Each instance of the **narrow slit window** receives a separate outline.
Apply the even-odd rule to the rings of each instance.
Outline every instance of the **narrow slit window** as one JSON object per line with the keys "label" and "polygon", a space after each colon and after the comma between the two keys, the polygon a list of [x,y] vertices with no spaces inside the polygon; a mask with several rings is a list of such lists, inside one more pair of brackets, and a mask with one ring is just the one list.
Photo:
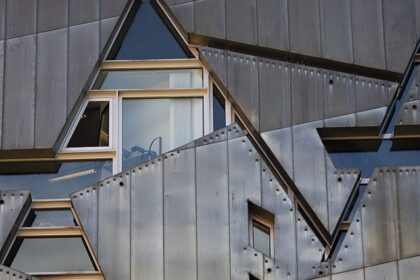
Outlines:
{"label": "narrow slit window", "polygon": [[216,86],[213,86],[213,130],[215,131],[219,129],[224,128],[226,125],[226,116],[225,105],[225,101],[223,97],[219,91]]}
{"label": "narrow slit window", "polygon": [[258,221],[254,218],[253,220],[252,218],[252,235],[253,247],[257,250],[261,252],[266,256],[270,256],[271,247],[270,240],[271,239],[270,234],[271,230],[270,227],[269,227]]}

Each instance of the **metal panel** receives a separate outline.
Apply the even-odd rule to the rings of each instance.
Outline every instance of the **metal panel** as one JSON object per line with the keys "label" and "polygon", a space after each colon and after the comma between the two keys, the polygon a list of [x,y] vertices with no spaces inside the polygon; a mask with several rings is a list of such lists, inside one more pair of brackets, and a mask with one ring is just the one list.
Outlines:
{"label": "metal panel", "polygon": [[180,4],[181,5],[172,6],[171,9],[174,14],[181,24],[185,31],[190,32],[194,32],[194,4],[195,3],[191,2],[190,3]]}
{"label": "metal panel", "polygon": [[332,273],[338,273],[351,270],[357,269],[363,267],[363,256],[362,233],[362,227],[360,218],[361,216],[360,209],[358,209],[354,217],[342,243],[338,249],[337,255],[332,263]]}
{"label": "metal panel", "polygon": [[97,255],[98,241],[98,188],[99,184],[97,184],[74,193],[70,195],[72,203],[79,218],[83,228],[94,251]]}
{"label": "metal panel", "polygon": [[412,167],[399,167],[397,175],[397,189],[398,207],[397,211],[400,254],[400,258],[406,258],[420,254],[420,222],[418,218],[420,214],[420,208],[416,207],[420,202],[420,188],[419,190],[420,180],[419,169]]}
{"label": "metal panel", "polygon": [[233,139],[238,138],[244,136],[246,131],[241,128],[237,123],[230,124],[232,125],[227,126],[227,131],[228,139]]}
{"label": "metal panel", "polygon": [[36,42],[35,35],[31,35],[8,40],[6,44],[6,56],[5,83],[3,121],[3,149],[29,148],[33,148],[34,140],[34,126],[35,80]]}
{"label": "metal panel", "polygon": [[289,50],[288,25],[288,19],[287,0],[257,0],[258,40],[258,45],[271,48],[285,50]]}
{"label": "metal panel", "polygon": [[164,274],[174,280],[189,279],[196,279],[197,275],[196,242],[196,205],[195,182],[195,149],[182,150],[184,151],[172,152],[165,155],[164,166],[164,261]]}
{"label": "metal panel", "polygon": [[357,126],[378,126],[382,123],[387,107],[383,107],[381,108],[356,113],[356,120]]}
{"label": "metal panel", "polygon": [[285,128],[277,130],[269,131],[261,134],[261,135],[272,151],[285,169],[288,173],[290,177],[293,177],[293,166],[292,143],[292,130],[289,126],[289,128]]}
{"label": "metal panel", "polygon": [[73,107],[81,92],[81,91],[91,72],[95,63],[99,56],[99,21],[76,26],[69,28],[69,51],[68,86],[67,107],[69,112]]}
{"label": "metal panel", "polygon": [[248,204],[247,199],[260,206],[261,198],[260,163],[260,157],[252,145],[246,137],[239,138],[228,140],[229,182],[230,236],[235,238],[230,239],[231,263],[231,279],[248,279],[249,268],[254,267],[254,273],[262,274],[262,258],[261,254],[254,254],[252,248],[246,248],[249,243],[248,228]]}
{"label": "metal panel", "polygon": [[322,126],[322,121],[318,121],[295,126],[293,128],[293,152],[294,168],[294,179],[297,186],[320,219],[327,228],[328,226],[328,201],[326,175],[325,153],[325,149],[322,142],[319,137],[316,128]]}
{"label": "metal panel", "polygon": [[[264,163],[261,164],[262,170],[262,207],[267,210],[275,214],[274,231],[274,255],[275,263],[271,266],[274,276],[270,275],[271,279],[297,279],[296,246],[295,221],[295,209],[292,203],[280,184],[274,178],[271,172]],[[267,273],[267,263],[264,261],[265,267],[264,272]]]}
{"label": "metal panel", "polygon": [[7,0],[6,5],[6,34],[7,38],[13,38],[27,35],[31,34],[35,32],[36,22],[36,1],[30,0],[22,0],[18,1],[14,0]]}
{"label": "metal panel", "polygon": [[303,54],[320,57],[321,55],[320,20],[320,5],[319,0],[296,0],[288,2],[289,18],[290,47],[291,51]]}
{"label": "metal panel", "polygon": [[398,269],[399,279],[401,280],[405,280],[418,279],[418,277],[420,273],[420,257],[415,257],[411,258],[405,259],[398,261]]}
{"label": "metal panel", "polygon": [[99,0],[70,0],[69,3],[69,26],[71,26],[89,22],[94,21],[99,19]]}
{"label": "metal panel", "polygon": [[411,84],[407,84],[406,90],[408,90],[408,93],[404,101],[408,101],[419,100],[420,98],[419,81],[420,83],[420,68],[417,64],[417,66],[415,66],[411,75],[412,79]]}
{"label": "metal panel", "polygon": [[419,112],[420,108],[420,100],[414,100],[416,101],[405,102],[402,106],[395,124],[402,125],[411,125],[420,124],[420,116]]}
{"label": "metal panel", "polygon": [[257,23],[256,19],[257,15],[256,8],[256,0],[226,0],[226,35],[227,39],[233,41],[250,44],[257,44]]}
{"label": "metal panel", "polygon": [[230,279],[230,273],[229,234],[229,203],[228,184],[227,141],[217,143],[199,147],[196,149],[197,203],[197,251],[198,275],[197,279]]}
{"label": "metal panel", "polygon": [[3,266],[5,265],[0,265],[0,280],[14,280],[18,279],[33,280],[38,280],[39,278],[17,271],[9,267]]}
{"label": "metal panel", "polygon": [[132,169],[131,182],[131,212],[132,216],[131,221],[131,236],[133,236],[131,243],[131,279],[163,279],[163,204],[163,164],[160,157],[147,164]]}
{"label": "metal panel", "polygon": [[208,36],[224,39],[226,35],[225,18],[225,0],[201,0],[194,2],[194,7],[195,19],[194,17],[195,25],[195,33],[200,34],[204,34]]}
{"label": "metal panel", "polygon": [[386,65],[388,70],[399,72],[404,72],[404,71],[414,49],[417,36],[415,36],[415,28],[413,8],[413,1],[406,0],[404,1],[398,1],[397,4],[392,0],[383,0],[384,35],[385,43]]}
{"label": "metal panel", "polygon": [[397,263],[395,262],[389,262],[391,263],[387,263],[375,266],[367,267],[365,269],[365,280],[375,280],[379,279],[384,280],[398,280],[398,274]]}
{"label": "metal panel", "polygon": [[363,246],[365,266],[375,265],[381,263],[392,261],[397,258],[397,250],[396,246],[397,240],[396,236],[395,205],[395,170],[388,168],[380,169],[376,168],[368,185],[364,196],[362,200],[361,205],[363,240]]}
{"label": "metal panel", "polygon": [[119,17],[121,14],[123,9],[127,3],[127,0],[100,0],[100,18],[103,19],[113,17]]}
{"label": "metal panel", "polygon": [[192,142],[194,144],[193,147],[196,147],[220,142],[225,141],[227,140],[228,128],[227,129],[226,127],[215,131],[214,132],[207,135]]}
{"label": "metal panel", "polygon": [[68,0],[38,0],[38,4],[37,31],[40,32],[48,31],[50,30],[63,28],[67,26],[68,18]]}
{"label": "metal panel", "polygon": [[352,20],[353,49],[354,51],[354,63],[366,66],[383,69],[385,68],[385,57],[383,27],[383,20],[381,0],[373,0],[369,1],[361,0],[351,0],[352,14],[351,13]]}
{"label": "metal panel", "polygon": [[345,114],[354,113],[356,110],[355,92],[354,81],[353,75],[350,75],[338,72],[326,71],[322,71],[323,77],[324,106],[324,114],[325,118],[327,118],[344,115]]}
{"label": "metal panel", "polygon": [[117,280],[130,278],[130,245],[131,241],[130,228],[130,171],[115,176],[104,181],[99,184],[98,227],[98,260],[106,279],[112,279]]}
{"label": "metal panel", "polygon": [[292,107],[292,124],[298,124],[316,120],[323,119],[323,102],[322,79],[321,70],[310,67],[293,65],[291,68],[291,85]]}
{"label": "metal panel", "polygon": [[257,129],[259,128],[259,114],[258,79],[258,72],[257,57],[250,56],[229,52],[227,56],[228,74],[227,73],[228,83],[228,88],[238,103],[247,115],[250,120]]}
{"label": "metal panel", "polygon": [[356,126],[356,114],[352,113],[354,114],[350,114],[337,117],[329,118],[324,120],[324,126],[327,127],[349,127]]}
{"label": "metal panel", "polygon": [[417,37],[415,38],[419,38],[420,36],[420,3],[417,1],[413,1],[414,5],[415,22],[416,30]]}
{"label": "metal panel", "polygon": [[[0,41],[0,108],[3,108],[4,98],[4,63],[5,45],[5,41]],[[2,122],[3,116],[3,109],[0,109],[0,147],[2,147],[2,142],[3,126]]]}
{"label": "metal panel", "polygon": [[5,25],[6,27],[5,20],[5,6],[6,0],[0,0],[0,40],[6,39],[5,38]]}
{"label": "metal panel", "polygon": [[349,63],[353,62],[352,36],[351,25],[351,10],[350,1],[321,0],[321,27],[322,45],[323,57],[329,59],[336,60]]}
{"label": "metal panel", "polygon": [[227,65],[226,67],[226,51],[213,48],[199,47],[199,49],[201,53],[209,63],[211,67],[216,73],[216,74],[226,86],[227,83],[226,72]]}
{"label": "metal panel", "polygon": [[387,105],[387,89],[385,81],[372,79],[367,78],[359,76],[355,76],[354,79],[355,84],[356,104],[356,111],[358,112],[381,107]]}
{"label": "metal panel", "polygon": [[101,52],[109,39],[110,35],[114,28],[117,21],[118,21],[118,17],[114,17],[112,18],[108,18],[100,21],[101,26],[100,27],[100,50]]}
{"label": "metal panel", "polygon": [[38,34],[37,59],[36,91],[35,130],[35,148],[49,148],[53,146],[65,122],[67,115],[67,104],[66,100],[67,94],[67,41],[68,36],[67,29],[62,29]]}
{"label": "metal panel", "polygon": [[259,82],[260,104],[260,127],[262,132],[266,131],[291,126],[291,107],[290,84],[290,68],[288,64],[272,60],[259,59]]}
{"label": "metal panel", "polygon": [[358,269],[360,270],[351,271],[343,273],[337,274],[333,274],[331,278],[331,280],[364,280],[364,273],[363,269]]}

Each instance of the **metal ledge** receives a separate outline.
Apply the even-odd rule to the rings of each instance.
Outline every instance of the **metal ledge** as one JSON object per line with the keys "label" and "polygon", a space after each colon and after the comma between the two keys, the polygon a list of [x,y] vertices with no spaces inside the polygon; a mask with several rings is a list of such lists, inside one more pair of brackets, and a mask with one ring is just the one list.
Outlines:
{"label": "metal ledge", "polygon": [[77,227],[43,227],[35,228],[27,227],[23,227],[19,229],[17,233],[17,237],[31,238],[38,237],[82,237],[83,235],[81,228]]}
{"label": "metal ledge", "polygon": [[138,70],[161,69],[199,69],[203,67],[198,59],[170,59],[168,60],[109,60],[105,60],[101,66],[101,70]]}

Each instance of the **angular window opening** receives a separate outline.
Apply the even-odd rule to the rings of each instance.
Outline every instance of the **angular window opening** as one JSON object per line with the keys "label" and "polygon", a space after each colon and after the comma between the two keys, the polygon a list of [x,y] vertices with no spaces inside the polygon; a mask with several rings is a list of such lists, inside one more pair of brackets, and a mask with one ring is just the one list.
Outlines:
{"label": "angular window opening", "polygon": [[215,131],[222,128],[226,127],[226,116],[225,105],[225,101],[222,95],[216,86],[213,85],[213,130]]}
{"label": "angular window opening", "polygon": [[31,210],[23,226],[26,227],[71,227],[78,226],[73,216],[72,212],[68,209],[61,210]]}
{"label": "angular window opening", "polygon": [[249,215],[249,228],[250,246],[256,250],[269,257],[274,257],[274,221],[275,219],[274,214],[250,202],[248,203]]}
{"label": "angular window opening", "polygon": [[152,4],[148,1],[143,1],[137,11],[129,27],[125,27],[127,31],[120,32],[120,38],[117,38],[116,42],[107,59],[120,60],[160,59],[175,59],[190,58],[192,57],[178,42],[176,37],[171,32],[156,11]]}
{"label": "angular window opening", "polygon": [[260,280],[258,278],[251,274],[249,274],[249,280]]}
{"label": "angular window opening", "polygon": [[87,105],[71,138],[67,146],[68,148],[85,147],[104,147],[109,146],[109,101],[90,101]]}

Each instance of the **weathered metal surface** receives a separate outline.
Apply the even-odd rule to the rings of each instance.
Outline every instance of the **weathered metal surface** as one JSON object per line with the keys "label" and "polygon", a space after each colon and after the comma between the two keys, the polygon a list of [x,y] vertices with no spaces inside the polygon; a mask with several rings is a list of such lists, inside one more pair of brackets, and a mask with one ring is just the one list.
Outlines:
{"label": "weathered metal surface", "polygon": [[321,56],[320,17],[320,0],[296,0],[294,1],[289,1],[288,4],[289,18],[290,50],[294,52],[315,56]]}
{"label": "weathered metal surface", "polygon": [[361,203],[361,207],[363,239],[363,249],[365,266],[375,265],[386,262],[394,261],[397,257],[396,217],[395,216],[395,186],[396,174],[395,169],[387,168],[376,168],[368,185]]}
{"label": "weathered metal surface", "polygon": [[227,147],[227,141],[225,141],[196,148],[196,177],[197,231],[197,279],[229,279],[230,275],[229,230],[229,201]]}
{"label": "weathered metal surface", "polygon": [[320,69],[310,67],[295,65],[291,65],[291,85],[292,107],[292,124],[298,124],[316,120],[323,119],[323,109],[322,75]]}
{"label": "weathered metal surface", "polygon": [[131,279],[164,279],[163,274],[164,253],[163,248],[163,164],[160,157],[144,165],[132,169],[131,172],[131,260]]}
{"label": "weathered metal surface", "polygon": [[164,231],[164,274],[173,279],[195,279],[197,275],[196,240],[196,204],[195,200],[196,196],[195,185],[195,149],[189,149],[181,151],[170,153],[164,156]]}
{"label": "weathered metal surface", "polygon": [[413,73],[410,75],[412,75],[412,79],[411,84],[407,84],[407,88],[405,89],[409,91],[407,96],[405,100],[402,100],[406,102],[407,102],[420,99],[420,92],[419,88],[420,76],[419,66],[417,65],[418,66],[414,66]]}
{"label": "weathered metal surface", "polygon": [[364,280],[364,273],[363,269],[358,269],[360,270],[356,270],[338,274],[333,274],[331,278],[331,280]]}
{"label": "weathered metal surface", "polygon": [[[388,263],[382,264],[374,266],[367,267],[364,269],[365,273],[365,280],[375,280],[379,279],[384,280],[399,280],[398,275],[397,262],[390,262]],[[399,279],[403,280],[406,278],[401,278]]]}
{"label": "weathered metal surface", "polygon": [[77,25],[85,23],[94,21],[99,19],[99,14],[100,0],[70,0],[69,3],[69,26]]}
{"label": "weathered metal surface", "polygon": [[5,45],[5,41],[0,41],[0,109],[0,148],[2,147],[2,143],[3,125],[3,121],[2,123],[3,116],[3,112],[4,94],[4,68],[4,63]]}
{"label": "weathered metal surface", "polygon": [[359,76],[355,76],[354,78],[356,101],[356,111],[359,112],[367,110],[379,108],[387,105],[387,95],[386,84],[384,81],[373,79],[371,79]]}
{"label": "weathered metal surface", "polygon": [[183,27],[187,32],[194,32],[194,9],[193,2],[189,2],[191,3],[186,3],[170,7],[172,11]]}
{"label": "weathered metal surface", "polygon": [[100,17],[101,19],[114,17],[118,17],[121,15],[122,11],[126,4],[127,4],[128,0],[100,0]]}
{"label": "weathered metal surface", "polygon": [[228,126],[228,127],[220,129],[203,137],[198,139],[193,142],[195,147],[211,144],[220,142],[225,141],[227,140],[228,134],[228,129],[231,129],[231,126]]}
{"label": "weathered metal surface", "polygon": [[257,21],[256,0],[226,0],[226,7],[225,5],[226,12],[226,37],[228,40],[235,41],[243,43],[252,44],[257,44]]}
{"label": "weathered metal surface", "polygon": [[415,38],[419,38],[420,36],[420,3],[416,1],[413,1],[414,7],[415,21],[416,33],[417,37]]}
{"label": "weathered metal surface", "polygon": [[0,265],[0,280],[13,280],[17,279],[30,280],[38,280],[39,278],[20,272],[13,269],[9,267],[2,265]]}
{"label": "weathered metal surface", "polygon": [[36,50],[36,40],[34,35],[30,35],[13,39],[9,39],[6,44],[5,78],[3,108],[3,136],[2,149],[27,148],[32,148],[34,144],[34,120],[35,112],[34,108],[35,102],[35,72]]}
{"label": "weathered metal surface", "polygon": [[287,0],[257,0],[257,15],[258,45],[271,48],[283,50],[289,50],[288,25],[288,19]]}
{"label": "weathered metal surface", "polygon": [[237,123],[233,123],[233,124],[228,126],[227,129],[227,133],[228,139],[233,139],[238,138],[244,136],[244,131]]}
{"label": "weathered metal surface", "polygon": [[290,83],[290,67],[288,63],[282,63],[278,61],[259,58],[259,78],[258,85],[259,83],[260,109],[260,128],[261,132],[291,126],[291,106]]}
{"label": "weathered metal surface", "polygon": [[209,63],[211,67],[216,73],[219,79],[220,78],[222,82],[226,85],[227,77],[227,72],[226,74],[227,69],[226,58],[226,51],[213,48],[203,47],[199,47],[199,49],[201,53]]}
{"label": "weathered metal surface", "polygon": [[420,100],[415,100],[413,101],[405,102],[402,106],[397,118],[396,123],[398,125],[413,125],[420,124]]}
{"label": "weathered metal surface", "polygon": [[327,127],[349,127],[356,126],[356,114],[352,113],[354,114],[349,114],[337,117],[329,118],[324,120],[324,126]]}
{"label": "weathered metal surface", "polygon": [[36,24],[36,14],[37,8],[36,1],[30,0],[22,0],[18,1],[14,0],[6,0],[6,38],[13,38],[27,35],[31,34],[35,32]]}
{"label": "weathered metal surface", "polygon": [[398,261],[398,271],[399,279],[402,280],[417,279],[420,274],[420,257],[415,257],[411,258],[405,259]]}
{"label": "weathered metal surface", "polygon": [[381,0],[374,0],[370,1],[360,0],[351,0],[352,14],[351,13],[352,24],[353,47],[354,55],[354,63],[357,64],[381,69],[385,68],[385,55],[384,38],[383,25],[382,2]]}
{"label": "weathered metal surface", "polygon": [[356,122],[357,126],[379,126],[382,122],[386,112],[387,107],[382,107],[380,108],[374,109],[356,113]]}
{"label": "weathered metal surface", "polygon": [[118,20],[118,17],[112,17],[114,18],[109,18],[101,20],[100,23],[101,27],[100,25],[100,50],[102,51],[110,36],[113,29],[114,29],[115,25]]}
{"label": "weathered metal surface", "polygon": [[6,0],[2,0],[1,2],[0,0],[0,40],[4,40],[5,38],[5,30],[6,22],[5,15],[6,11],[5,10]]}
{"label": "weathered metal surface", "polygon": [[321,14],[321,32],[323,57],[329,59],[352,63],[353,61],[352,36],[351,17],[351,1],[343,1],[343,2],[332,0],[320,0]]}
{"label": "weathered metal surface", "polygon": [[130,172],[128,171],[103,181],[99,184],[98,211],[98,260],[106,279],[130,279],[130,244],[131,240],[130,229],[130,208],[131,204],[130,185]]}
{"label": "weathered metal surface", "polygon": [[38,34],[36,77],[35,138],[35,148],[49,148],[53,146],[65,122],[67,115],[67,107],[65,102],[67,95],[67,36],[68,34],[67,29],[59,29],[61,30],[52,31]]}
{"label": "weathered metal surface", "polygon": [[356,108],[355,94],[354,79],[353,75],[330,71],[322,71],[323,80],[324,106],[324,117],[329,118],[343,115],[348,114],[355,112]]}
{"label": "weathered metal surface", "polygon": [[225,0],[203,0],[201,1],[196,1],[194,4],[194,16],[195,28],[194,32],[198,34],[205,34],[209,36],[224,39],[226,33],[225,20]]}
{"label": "weathered metal surface", "polygon": [[51,30],[63,28],[67,26],[68,18],[68,0],[39,0],[37,4],[38,5],[37,10],[38,11],[37,18],[37,32],[43,32]]}

